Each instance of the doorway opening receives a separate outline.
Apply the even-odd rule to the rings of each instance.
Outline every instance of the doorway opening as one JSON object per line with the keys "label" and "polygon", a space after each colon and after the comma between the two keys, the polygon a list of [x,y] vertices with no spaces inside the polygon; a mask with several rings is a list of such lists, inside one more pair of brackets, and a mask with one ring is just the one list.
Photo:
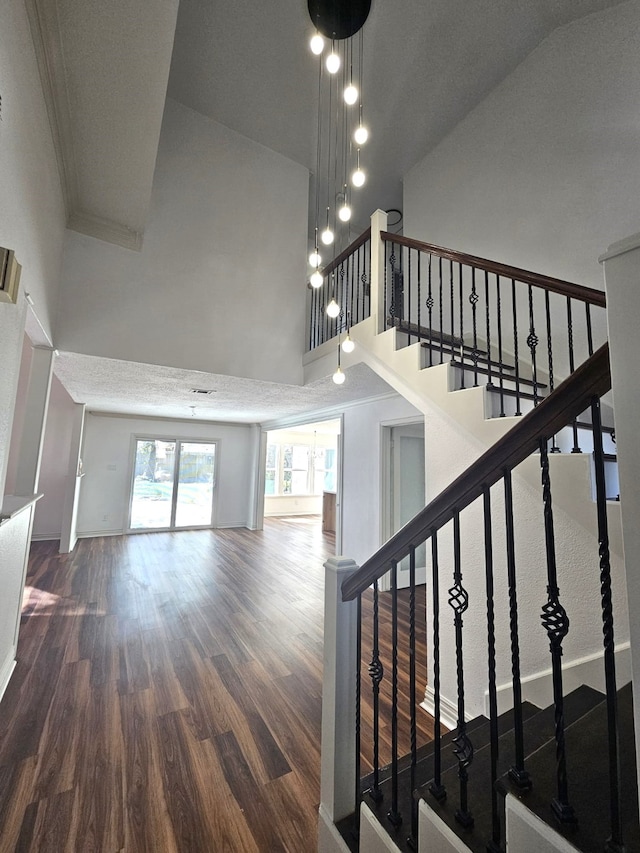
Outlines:
{"label": "doorway opening", "polygon": [[[424,420],[382,425],[382,523],[383,541],[386,541],[419,512],[425,505],[425,448]],[[416,584],[426,582],[426,547],[424,543],[416,549]],[[409,586],[409,557],[398,563],[398,587],[403,588]],[[388,579],[385,578],[381,588],[388,588]]]}
{"label": "doorway opening", "polygon": [[287,518],[293,523],[306,524],[316,524],[323,534],[335,536],[338,543],[340,520],[339,502],[340,484],[340,445],[341,419],[336,419],[271,430],[266,433],[266,456],[264,502],[264,516]]}
{"label": "doorway opening", "polygon": [[213,515],[216,461],[216,442],[148,437],[136,437],[134,443],[128,531],[163,530],[209,527],[213,526]]}

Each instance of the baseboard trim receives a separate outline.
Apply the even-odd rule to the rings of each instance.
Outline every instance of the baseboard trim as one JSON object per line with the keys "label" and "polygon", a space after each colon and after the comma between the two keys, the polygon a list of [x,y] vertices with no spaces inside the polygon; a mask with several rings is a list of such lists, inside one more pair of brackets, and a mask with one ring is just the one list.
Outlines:
{"label": "baseboard trim", "polygon": [[54,541],[60,539],[60,533],[52,533],[48,534],[32,534],[31,541]]}
{"label": "baseboard trim", "polygon": [[[457,728],[457,703],[451,701],[441,695],[440,700],[440,722],[450,730]],[[428,685],[425,691],[425,696],[420,706],[432,716],[435,716],[435,705],[433,688]],[[470,714],[465,714],[465,719],[468,723],[473,718]]]}
{"label": "baseboard trim", "polygon": [[[604,693],[605,689],[603,658],[603,652],[598,652],[570,661],[563,660],[562,668],[564,693],[566,694],[584,684]],[[522,679],[522,696],[524,700],[531,702],[542,709],[552,704],[553,700],[552,669],[545,670]],[[615,646],[616,677],[618,690],[632,679],[630,643],[627,641]],[[497,687],[498,705],[498,714],[513,708],[513,699],[512,684],[509,682]],[[489,716],[489,702],[488,691],[485,691],[485,715]]]}
{"label": "baseboard trim", "polygon": [[0,672],[0,700],[1,702],[16,665],[15,650],[17,649],[13,648],[12,649],[4,663],[1,671]]}
{"label": "baseboard trim", "polygon": [[344,840],[340,835],[336,827],[330,818],[323,804],[320,804],[318,815],[318,853],[349,853],[349,849]]}

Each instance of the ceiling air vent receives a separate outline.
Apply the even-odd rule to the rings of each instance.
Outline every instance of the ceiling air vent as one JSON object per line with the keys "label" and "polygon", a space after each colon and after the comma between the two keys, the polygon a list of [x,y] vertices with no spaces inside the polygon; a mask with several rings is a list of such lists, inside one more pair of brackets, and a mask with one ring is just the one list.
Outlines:
{"label": "ceiling air vent", "polygon": [[215,393],[217,392],[213,389],[208,389],[192,388],[189,392],[195,394],[200,395],[210,395]]}

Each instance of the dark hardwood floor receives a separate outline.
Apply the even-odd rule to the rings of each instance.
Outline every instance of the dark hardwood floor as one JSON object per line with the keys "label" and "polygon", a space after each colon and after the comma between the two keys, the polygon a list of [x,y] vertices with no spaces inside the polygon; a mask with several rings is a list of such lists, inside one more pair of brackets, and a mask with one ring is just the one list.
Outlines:
{"label": "dark hardwood floor", "polygon": [[[88,851],[137,853],[179,851],[250,853],[305,853],[314,850],[319,792],[323,606],[323,561],[334,551],[333,539],[321,533],[319,519],[268,519],[264,531],[230,530],[160,533],[80,540],[73,555],[57,555],[57,542],[35,543],[32,547],[16,669],[0,707],[0,851]],[[420,710],[420,743],[432,737],[431,720]],[[420,692],[425,683],[423,630],[418,651]],[[388,750],[388,725],[383,722],[382,741]],[[403,592],[401,619],[406,620],[406,596]],[[370,743],[363,733],[363,751],[370,753]],[[372,713],[364,709],[365,727]],[[364,649],[365,666],[371,649]]]}

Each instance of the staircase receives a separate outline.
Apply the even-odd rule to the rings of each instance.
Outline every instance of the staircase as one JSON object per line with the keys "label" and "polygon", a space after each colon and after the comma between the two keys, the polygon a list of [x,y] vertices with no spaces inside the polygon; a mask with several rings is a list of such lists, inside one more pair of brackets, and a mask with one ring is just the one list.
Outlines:
{"label": "staircase", "polygon": [[[415,548],[424,541],[431,545],[430,672],[422,708],[435,716],[435,743],[412,751],[360,781],[358,731],[355,736],[356,803],[362,801],[362,820],[356,813],[340,826],[351,850],[504,850],[510,821],[521,839],[542,827],[553,840],[549,849],[602,849],[607,836],[614,839],[606,850],[638,849],[637,799],[624,798],[624,819],[620,812],[618,733],[623,731],[626,755],[633,755],[633,726],[628,712],[619,714],[624,730],[617,728],[617,707],[630,707],[629,692],[617,699],[615,668],[627,668],[626,649],[614,646],[610,586],[622,572],[620,519],[615,476],[605,471],[615,467],[612,413],[607,396],[607,355],[592,351],[605,325],[592,322],[591,306],[604,307],[604,294],[385,233],[379,212],[372,218],[369,282],[358,278],[360,321],[351,327],[349,310],[311,337],[317,344],[307,357],[306,381],[325,375],[335,352],[336,336],[348,328],[357,350],[342,365],[362,360],[425,414],[425,422],[449,428],[451,454],[433,502],[343,584],[343,601],[359,600],[360,592],[373,582],[375,603],[383,576],[390,577],[391,596],[397,587],[397,563],[408,555],[415,571]],[[602,795],[602,778],[589,782],[611,813],[597,831],[583,818],[597,813],[580,790],[580,821],[576,824],[567,786],[567,748],[590,730],[606,740],[592,747],[609,759],[609,794]],[[566,549],[577,566],[600,565],[600,583],[593,601],[570,622],[593,639],[595,618],[604,631],[604,657],[587,644],[572,646],[558,584],[558,566],[565,573]],[[348,307],[356,286],[343,271],[356,266],[346,252],[325,271],[326,296],[313,295],[312,306],[321,307],[333,296]],[[396,660],[380,665],[375,647],[369,667],[375,720],[380,716],[376,679],[395,678]],[[544,504],[537,525],[542,548],[523,560],[515,545],[526,539],[536,501]],[[543,623],[552,664],[542,664],[541,649],[530,650],[529,636],[540,631],[540,606],[543,602]],[[568,610],[589,578],[578,575],[560,579]],[[592,761],[570,771],[571,784],[590,775]],[[566,304],[566,323],[559,324],[551,296]],[[395,695],[386,725],[397,728],[396,704],[408,698]],[[446,640],[441,620],[453,611],[454,630]],[[354,702],[360,705],[366,679],[360,668]],[[494,580],[502,565],[509,581],[503,593]],[[524,315],[518,307],[516,281],[524,285]],[[337,824],[340,808],[320,812]],[[504,521],[491,520],[491,499]],[[595,562],[579,549],[595,547]],[[564,351],[553,337],[559,325]],[[369,317],[362,306],[362,291],[367,294]],[[454,730],[439,737],[441,722]],[[623,766],[633,781],[635,764]],[[626,849],[615,839],[624,832]],[[558,374],[570,377],[559,385]]]}

